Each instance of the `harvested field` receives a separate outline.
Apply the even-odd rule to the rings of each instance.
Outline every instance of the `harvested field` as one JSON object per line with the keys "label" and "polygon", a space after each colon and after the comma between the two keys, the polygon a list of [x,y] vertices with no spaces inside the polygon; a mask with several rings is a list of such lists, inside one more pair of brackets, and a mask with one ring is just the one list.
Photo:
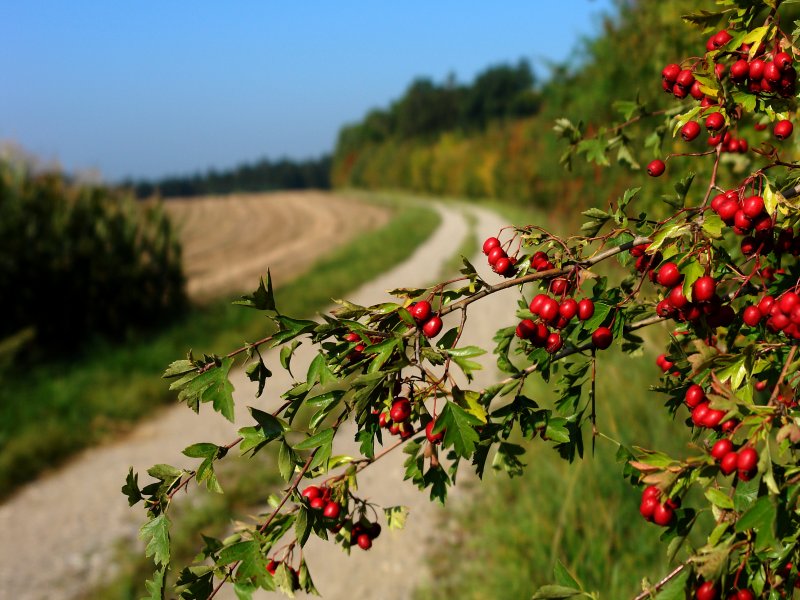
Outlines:
{"label": "harvested field", "polygon": [[184,253],[184,267],[188,280],[188,291],[191,298],[200,302],[227,295],[251,291],[269,266],[275,284],[282,284],[292,279],[320,257],[362,232],[382,225],[388,221],[391,212],[387,208],[363,202],[343,194],[334,194],[317,191],[297,191],[179,199],[165,201],[165,209],[178,225]]}

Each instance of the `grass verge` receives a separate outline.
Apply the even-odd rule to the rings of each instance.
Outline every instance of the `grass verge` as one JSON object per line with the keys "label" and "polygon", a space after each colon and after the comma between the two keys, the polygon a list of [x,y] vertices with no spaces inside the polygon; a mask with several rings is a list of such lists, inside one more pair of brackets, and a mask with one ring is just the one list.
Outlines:
{"label": "grass verge", "polygon": [[[7,496],[19,485],[31,480],[45,470],[62,462],[76,451],[109,438],[125,430],[156,407],[175,400],[159,376],[169,362],[184,355],[190,344],[196,352],[224,352],[263,335],[265,323],[260,313],[231,305],[228,301],[219,301],[208,306],[192,308],[181,319],[157,332],[138,335],[117,346],[97,341],[74,356],[33,367],[23,372],[6,372],[0,381],[0,498]],[[379,273],[402,261],[437,228],[440,219],[436,212],[420,204],[371,195],[374,200],[394,207],[396,212],[390,222],[382,228],[361,235],[318,262],[302,277],[276,290],[276,301],[280,307],[290,307],[293,315],[306,316],[330,303],[331,298],[341,297]]]}

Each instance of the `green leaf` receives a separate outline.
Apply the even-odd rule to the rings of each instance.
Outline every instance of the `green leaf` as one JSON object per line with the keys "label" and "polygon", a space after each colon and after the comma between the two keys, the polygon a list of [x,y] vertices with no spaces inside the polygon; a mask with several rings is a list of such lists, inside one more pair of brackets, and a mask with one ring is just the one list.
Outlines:
{"label": "green leaf", "polygon": [[586,595],[580,590],[559,585],[545,585],[537,590],[533,595],[531,600],[560,599],[567,599]]}
{"label": "green leaf", "polygon": [[126,483],[121,487],[121,492],[128,497],[129,506],[132,506],[142,500],[142,495],[138,485],[138,474],[134,473],[133,467],[130,467],[128,474],[126,478]]}
{"label": "green leaf", "polygon": [[692,259],[682,264],[679,269],[680,273],[684,275],[683,288],[684,295],[688,300],[692,300],[692,286],[697,279],[704,276],[705,272],[705,268],[696,260]]}
{"label": "green leaf", "polygon": [[273,415],[252,407],[248,407],[252,416],[256,421],[266,440],[270,441],[280,437],[290,428],[284,422]]}
{"label": "green leaf", "polygon": [[744,513],[735,525],[736,532],[743,532],[749,529],[754,529],[759,530],[772,528],[777,515],[775,507],[770,496],[762,496]]}
{"label": "green leaf", "polygon": [[248,365],[245,371],[247,376],[250,381],[258,382],[258,389],[256,393],[256,397],[260,397],[262,394],[265,387],[266,379],[272,376],[272,372],[267,367],[259,355],[258,360]]}
{"label": "green leaf", "polygon": [[296,349],[301,343],[300,341],[294,340],[290,346],[285,346],[281,348],[280,353],[280,363],[282,367],[288,371],[290,375],[292,375],[290,365],[293,354]]}
{"label": "green leaf", "polygon": [[389,529],[395,530],[399,530],[404,528],[409,511],[408,507],[404,506],[394,506],[390,507],[384,508],[384,512]]}
{"label": "green leaf", "polygon": [[607,144],[604,139],[587,139],[579,142],[577,146],[578,152],[586,155],[586,160],[589,162],[594,162],[601,166],[608,166],[610,163],[606,154]]}
{"label": "green leaf", "polygon": [[215,457],[220,447],[211,443],[196,443],[185,448],[182,452],[186,456],[192,458],[202,458]]}
{"label": "green leaf", "polygon": [[197,412],[200,402],[211,402],[214,409],[231,422],[234,418],[233,385],[229,382],[228,374],[235,359],[226,357],[217,367],[213,367],[189,380],[183,379],[175,382],[170,386],[170,390],[179,389],[178,399],[187,403],[188,406]]}
{"label": "green leaf", "polygon": [[295,454],[289,445],[283,440],[279,448],[278,459],[278,465],[280,474],[284,481],[288,481],[294,473],[295,463]]}
{"label": "green leaf", "polygon": [[150,468],[147,471],[150,476],[161,481],[170,481],[182,476],[183,470],[177,468],[170,465],[162,464],[157,464]]}
{"label": "green leaf", "polygon": [[162,376],[164,378],[171,378],[181,376],[196,370],[197,368],[192,361],[183,359],[172,362],[165,371]]}
{"label": "green leaf", "polygon": [[581,589],[581,586],[577,581],[569,572],[560,560],[557,560],[554,569],[554,578],[557,584],[569,588]]}
{"label": "green leaf", "polygon": [[690,225],[686,223],[674,223],[658,231],[653,238],[653,241],[648,248],[647,252],[651,254],[663,246],[668,239],[680,237],[684,235],[688,235],[691,231]]}
{"label": "green leaf", "polygon": [[167,565],[166,564],[155,571],[153,579],[145,582],[145,588],[149,595],[140,600],[163,600],[164,598],[163,591],[164,593],[164,582]]}
{"label": "green leaf", "polygon": [[453,402],[447,402],[439,418],[446,429],[443,442],[445,447],[453,447],[458,456],[469,457],[474,451],[479,437],[473,426],[482,425],[481,420],[469,413]]}
{"label": "green leaf", "polygon": [[142,526],[139,532],[139,536],[146,544],[146,557],[153,556],[155,564],[168,565],[170,558],[170,540],[169,531],[170,521],[164,513],[147,522]]}
{"label": "green leaf", "polygon": [[733,499],[718,489],[714,488],[708,488],[705,492],[705,496],[713,505],[723,509],[733,510],[734,506]]}
{"label": "green leaf", "polygon": [[313,515],[310,515],[306,507],[300,504],[295,521],[295,536],[301,547],[305,545],[311,531],[313,519]]}
{"label": "green leaf", "polygon": [[235,304],[253,308],[258,310],[277,311],[275,303],[270,271],[268,271],[266,278],[266,284],[263,276],[260,280],[259,287],[250,295],[242,296],[241,299],[233,302]]}
{"label": "green leaf", "polygon": [[311,450],[326,445],[330,445],[334,436],[334,431],[332,428],[328,428],[319,432],[316,434],[311,436],[294,446],[294,450]]}

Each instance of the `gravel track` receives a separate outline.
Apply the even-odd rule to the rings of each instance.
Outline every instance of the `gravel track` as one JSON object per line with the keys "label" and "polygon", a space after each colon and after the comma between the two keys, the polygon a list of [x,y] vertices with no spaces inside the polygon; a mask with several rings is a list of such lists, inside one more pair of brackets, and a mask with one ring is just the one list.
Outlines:
{"label": "gravel track", "polygon": [[[166,409],[118,442],[84,452],[64,468],[27,486],[0,507],[0,597],[18,600],[70,599],[111,575],[107,563],[117,543],[139,547],[136,534],[144,519],[140,506],[130,510],[119,490],[129,466],[142,473],[154,463],[187,464],[180,450],[200,440],[223,444],[235,438],[238,427],[248,423],[246,404],[270,402],[254,399],[253,386],[239,370],[231,374],[237,402],[237,424],[230,424],[205,406],[197,416],[182,405]],[[423,564],[429,545],[435,543],[434,528],[440,507],[429,502],[427,497],[403,479],[403,454],[398,449],[359,476],[360,494],[382,505],[405,504],[412,511],[404,531],[385,531],[368,553],[355,549],[349,557],[332,544],[311,539],[304,552],[318,589],[326,600],[361,598],[389,600],[410,598],[415,587],[427,572]],[[348,296],[359,304],[372,304],[388,299],[386,290],[401,286],[424,286],[437,276],[443,262],[456,252],[469,227],[462,213],[451,206],[435,205],[442,217],[441,227],[407,261]],[[474,305],[462,342],[490,348],[494,329],[513,323],[516,304],[513,294],[495,294]],[[479,240],[496,233],[503,224],[495,214],[482,209],[468,208],[476,214]],[[287,374],[276,368],[263,398],[269,397],[269,389],[284,390],[292,383]],[[354,454],[353,428],[343,431],[334,453]],[[491,355],[483,357],[485,366],[473,388],[481,387],[496,376]],[[304,343],[293,360],[293,366],[300,374],[312,357]],[[478,255],[472,262],[491,282],[497,277],[488,274],[484,257]],[[235,598],[231,586],[226,586],[216,598]],[[277,362],[275,353],[265,354],[266,362]],[[278,595],[265,593],[257,598],[272,598]]]}

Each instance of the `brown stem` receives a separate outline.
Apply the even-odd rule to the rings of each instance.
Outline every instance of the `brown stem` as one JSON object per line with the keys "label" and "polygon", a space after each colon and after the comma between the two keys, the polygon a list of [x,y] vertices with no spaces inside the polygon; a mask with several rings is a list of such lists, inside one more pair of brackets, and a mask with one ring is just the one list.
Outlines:
{"label": "brown stem", "polygon": [[650,588],[637,595],[633,600],[646,600],[652,597],[652,593],[658,591],[683,571],[686,567],[686,562],[680,565]]}

